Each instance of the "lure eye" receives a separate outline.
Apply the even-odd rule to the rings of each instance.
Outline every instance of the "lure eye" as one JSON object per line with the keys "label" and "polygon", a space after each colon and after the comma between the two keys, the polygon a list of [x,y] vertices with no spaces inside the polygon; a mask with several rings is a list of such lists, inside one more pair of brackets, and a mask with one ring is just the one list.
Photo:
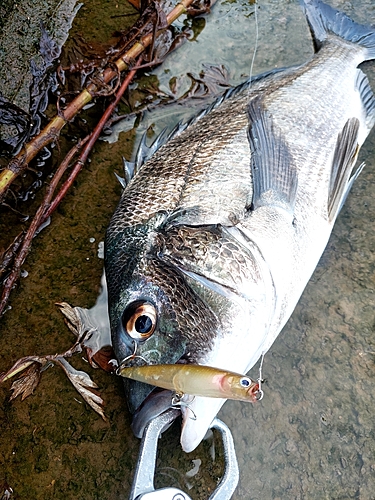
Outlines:
{"label": "lure eye", "polygon": [[151,303],[142,301],[136,301],[128,306],[125,310],[122,317],[122,324],[127,334],[134,339],[139,340],[145,340],[152,335],[156,327],[157,319],[157,315],[155,307]]}
{"label": "lure eye", "polygon": [[240,380],[240,385],[245,388],[246,388],[250,387],[251,383],[251,379],[250,379],[247,377],[242,377]]}

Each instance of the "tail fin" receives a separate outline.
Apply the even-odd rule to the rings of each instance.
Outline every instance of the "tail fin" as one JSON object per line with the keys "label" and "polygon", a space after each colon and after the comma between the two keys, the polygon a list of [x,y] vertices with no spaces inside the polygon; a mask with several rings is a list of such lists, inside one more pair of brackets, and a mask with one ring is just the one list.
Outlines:
{"label": "tail fin", "polygon": [[315,50],[318,51],[327,39],[330,32],[348,41],[359,45],[367,49],[365,53],[365,60],[375,59],[375,27],[371,26],[361,25],[353,21],[345,14],[340,12],[319,0],[301,0],[303,10],[304,10],[313,37]]}

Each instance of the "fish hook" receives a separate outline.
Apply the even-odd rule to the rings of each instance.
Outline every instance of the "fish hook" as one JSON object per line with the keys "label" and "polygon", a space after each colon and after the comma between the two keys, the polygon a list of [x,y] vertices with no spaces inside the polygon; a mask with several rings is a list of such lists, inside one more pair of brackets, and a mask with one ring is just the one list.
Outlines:
{"label": "fish hook", "polygon": [[146,359],[143,356],[139,355],[136,354],[138,347],[138,345],[136,341],[134,341],[134,353],[124,358],[120,363],[117,369],[116,370],[116,374],[119,375],[120,375],[120,373],[121,369],[126,367],[126,363],[130,360],[136,359],[137,358],[141,359],[146,363],[144,364],[148,364]]}
{"label": "fish hook", "polygon": [[192,409],[190,405],[194,401],[195,397],[194,395],[190,401],[183,401],[182,398],[186,395],[183,393],[175,393],[172,398],[171,403],[172,408],[182,409],[180,408],[184,407],[188,408],[192,413],[194,417],[188,417],[193,420],[197,420],[197,417],[195,413]]}

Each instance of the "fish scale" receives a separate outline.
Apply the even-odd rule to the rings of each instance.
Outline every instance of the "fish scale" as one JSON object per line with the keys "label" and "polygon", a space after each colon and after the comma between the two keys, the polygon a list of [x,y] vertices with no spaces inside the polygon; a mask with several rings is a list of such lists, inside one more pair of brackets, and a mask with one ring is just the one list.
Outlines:
{"label": "fish scale", "polygon": [[255,284],[262,278],[256,261],[250,252],[245,256],[242,248],[235,240],[227,238],[217,231],[202,228],[186,227],[182,226],[169,231],[163,240],[163,258],[168,257],[170,261],[195,273],[204,275],[209,279],[215,280],[219,283],[233,290],[242,285],[248,287],[252,279]]}
{"label": "fish scale", "polygon": [[[304,156],[299,163],[300,167],[300,196],[303,201],[307,195],[310,200],[318,200],[318,209],[326,210],[326,205],[319,200],[325,195],[320,183],[326,183],[330,173],[326,166],[330,163],[337,137],[353,111],[348,104],[348,93],[350,97],[349,102],[355,98],[355,76],[357,72],[356,66],[360,61],[356,50],[354,58],[347,44],[339,43],[335,36],[335,44],[321,50],[322,54],[318,61],[313,60],[307,74],[304,70],[299,78],[295,78],[290,84],[279,89],[265,97],[265,105],[270,111],[274,116],[275,122],[280,128],[288,129],[288,141],[293,157],[299,157],[303,151]],[[321,168],[305,170],[302,165],[307,164],[321,165]],[[289,112],[280,114],[278,110],[285,107],[285,101],[289,104]],[[327,147],[313,147],[317,137],[320,139],[319,144],[327,143]],[[344,60],[346,65],[353,64],[343,73],[342,68]],[[354,112],[361,113],[361,107],[358,99],[358,105]],[[335,93],[330,92],[333,86],[338,89]],[[329,128],[326,124],[327,119],[331,123]],[[302,200],[301,206],[306,206]]]}

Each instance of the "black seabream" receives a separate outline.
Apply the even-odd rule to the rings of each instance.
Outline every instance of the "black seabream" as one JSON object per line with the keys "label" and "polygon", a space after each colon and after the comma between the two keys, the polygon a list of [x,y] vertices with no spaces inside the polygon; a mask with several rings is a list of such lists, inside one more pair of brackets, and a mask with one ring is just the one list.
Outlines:
{"label": "black seabream", "polygon": [[[358,172],[353,172],[359,149],[375,122],[375,100],[367,78],[357,65],[375,57],[375,28],[360,25],[318,0],[306,0],[302,3],[313,37],[316,54],[304,65],[268,74],[230,91],[187,127],[179,127],[166,144],[153,146],[150,159],[146,146],[141,147],[136,172],[127,184],[107,231],[105,246],[105,262],[112,341],[118,361],[121,365],[191,363],[245,374],[270,347],[289,318],[325,248],[338,213]],[[225,400],[197,396],[183,411],[181,441],[184,451],[191,451],[198,445]],[[136,411],[147,398],[143,412],[152,411],[153,387],[138,381],[128,380],[125,387],[131,410]]]}

